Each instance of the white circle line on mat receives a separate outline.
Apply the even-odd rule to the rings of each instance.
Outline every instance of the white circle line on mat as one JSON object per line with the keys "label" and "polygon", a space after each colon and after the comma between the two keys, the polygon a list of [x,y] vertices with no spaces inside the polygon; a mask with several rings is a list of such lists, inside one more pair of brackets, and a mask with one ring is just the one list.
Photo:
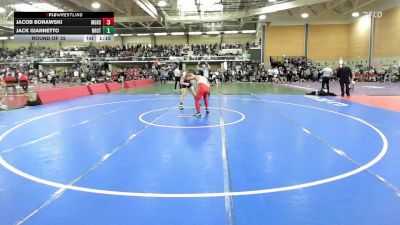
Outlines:
{"label": "white circle line on mat", "polygon": [[[237,120],[232,122],[221,124],[212,125],[194,126],[182,126],[166,125],[154,123],[146,121],[143,117],[147,115],[148,114],[159,111],[167,110],[172,109],[176,109],[176,107],[171,107],[169,108],[164,108],[153,110],[146,112],[142,113],[139,117],[139,120],[144,123],[153,126],[166,128],[183,129],[192,129],[207,128],[211,128],[231,125],[236,124],[244,120],[247,117],[242,113],[240,112],[235,110],[222,108],[218,107],[208,107],[211,109],[216,109],[228,111],[236,113],[240,115],[240,119]],[[193,116],[194,120],[195,119],[197,118]]]}
{"label": "white circle line on mat", "polygon": [[[387,152],[388,148],[388,141],[384,134],[376,127],[364,120],[353,116],[334,111],[316,107],[286,102],[251,99],[227,98],[229,99],[233,99],[281,104],[285,104],[324,111],[352,119],[365,125],[374,130],[380,137],[382,141],[382,148],[377,156],[369,162],[355,169],[345,173],[331,177],[310,182],[303,183],[295,185],[285,186],[273,188],[253,190],[230,192],[189,193],[154,193],[130,192],[107,190],[83,187],[79,186],[69,185],[51,181],[34,176],[20,170],[14,167],[10,164],[0,155],[0,164],[7,169],[12,172],[27,179],[46,185],[58,188],[105,195],[136,197],[163,198],[204,198],[215,197],[238,196],[255,195],[287,191],[300,189],[324,184],[340,180],[352,176],[370,168],[381,160]],[[104,105],[115,104],[136,101],[144,101],[144,99],[140,100],[136,100],[124,101],[105,103],[88,106],[78,107],[47,114],[33,118],[17,125],[9,129],[0,135],[0,143],[9,134],[16,129],[24,125],[39,119],[65,112],[86,108]],[[159,99],[145,99],[148,100],[161,100]]]}

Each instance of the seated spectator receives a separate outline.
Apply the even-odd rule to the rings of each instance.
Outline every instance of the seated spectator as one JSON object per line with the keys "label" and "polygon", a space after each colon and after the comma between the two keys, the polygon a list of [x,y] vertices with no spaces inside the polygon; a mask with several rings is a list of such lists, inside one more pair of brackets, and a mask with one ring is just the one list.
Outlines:
{"label": "seated spectator", "polygon": [[19,76],[19,83],[23,90],[26,92],[28,91],[28,76],[26,74],[22,73],[20,73]]}
{"label": "seated spectator", "polygon": [[10,73],[8,74],[7,74],[4,80],[5,84],[5,90],[7,93],[9,88],[13,88],[13,93],[16,93],[16,80],[12,74]]}

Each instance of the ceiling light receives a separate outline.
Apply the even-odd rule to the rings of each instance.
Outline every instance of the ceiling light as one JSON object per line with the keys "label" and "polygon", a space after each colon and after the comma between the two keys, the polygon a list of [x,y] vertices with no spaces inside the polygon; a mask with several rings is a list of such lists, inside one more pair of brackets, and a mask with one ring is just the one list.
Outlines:
{"label": "ceiling light", "polygon": [[162,0],[158,2],[158,6],[160,7],[164,7],[168,4],[164,1]]}
{"label": "ceiling light", "polygon": [[133,34],[120,34],[120,36],[124,36],[125,37],[129,36],[133,36]]}
{"label": "ceiling light", "polygon": [[302,13],[301,16],[303,18],[308,18],[309,16],[309,14],[307,13]]}
{"label": "ceiling light", "polygon": [[92,8],[96,9],[100,8],[101,4],[100,6],[100,3],[96,2],[94,2],[91,4]]}
{"label": "ceiling light", "polygon": [[120,35],[115,33],[114,36],[118,36]]}
{"label": "ceiling light", "polygon": [[5,12],[5,8],[1,7],[0,8],[0,13],[4,13]]}
{"label": "ceiling light", "polygon": [[0,37],[0,40],[7,40],[9,38],[7,37]]}
{"label": "ceiling light", "polygon": [[150,34],[148,33],[139,33],[136,35],[141,36],[150,36]]}
{"label": "ceiling light", "polygon": [[256,30],[243,30],[240,32],[245,34],[248,33],[256,33]]}
{"label": "ceiling light", "polygon": [[186,33],[182,32],[172,32],[171,35],[176,36],[183,35]]}
{"label": "ceiling light", "polygon": [[237,31],[224,31],[225,34],[236,34],[239,32]]}
{"label": "ceiling light", "polygon": [[8,39],[14,40],[14,36],[10,36],[10,38]]}
{"label": "ceiling light", "polygon": [[272,3],[276,2],[276,0],[268,0],[268,2]]}
{"label": "ceiling light", "polygon": [[178,11],[182,14],[188,13],[192,13],[197,12],[197,7],[194,0],[177,0],[177,7]]}
{"label": "ceiling light", "polygon": [[18,4],[14,4],[9,6],[13,9],[13,11],[32,12],[41,12],[45,11],[56,12],[60,12],[65,11],[52,5],[47,3],[36,3],[28,4],[24,3],[20,3]]}
{"label": "ceiling light", "polygon": [[268,17],[265,15],[260,15],[259,18],[260,20],[264,20]]}
{"label": "ceiling light", "polygon": [[201,32],[189,32],[189,35],[200,35],[203,33]]}
{"label": "ceiling light", "polygon": [[155,36],[166,36],[168,34],[166,33],[154,33]]}
{"label": "ceiling light", "polygon": [[197,1],[200,5],[200,11],[203,12],[222,12],[224,7],[220,0],[199,0]]}
{"label": "ceiling light", "polygon": [[207,32],[206,33],[206,34],[211,35],[221,34],[220,33],[220,31],[209,31]]}
{"label": "ceiling light", "polygon": [[360,13],[358,12],[353,12],[352,15],[354,17],[359,17],[360,15]]}

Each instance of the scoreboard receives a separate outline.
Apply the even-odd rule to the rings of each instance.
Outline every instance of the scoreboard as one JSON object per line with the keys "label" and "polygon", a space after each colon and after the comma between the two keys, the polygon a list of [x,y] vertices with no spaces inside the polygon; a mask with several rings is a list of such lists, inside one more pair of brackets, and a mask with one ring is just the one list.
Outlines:
{"label": "scoreboard", "polygon": [[14,12],[14,40],[22,42],[66,42],[112,42],[114,39],[114,12]]}

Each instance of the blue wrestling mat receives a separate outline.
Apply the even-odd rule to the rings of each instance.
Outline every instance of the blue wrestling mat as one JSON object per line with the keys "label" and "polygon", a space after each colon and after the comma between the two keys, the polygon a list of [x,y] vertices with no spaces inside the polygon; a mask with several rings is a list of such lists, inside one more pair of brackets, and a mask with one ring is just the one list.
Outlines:
{"label": "blue wrestling mat", "polygon": [[193,100],[187,97],[184,110],[178,110],[178,95],[95,95],[74,100],[0,113],[0,225],[22,224],[31,225],[131,225],[179,225],[183,224],[216,225],[331,225],[336,224],[345,225],[400,225],[400,126],[400,113],[333,98],[280,95],[217,95],[210,98],[210,114],[197,118],[192,116],[195,112]]}

